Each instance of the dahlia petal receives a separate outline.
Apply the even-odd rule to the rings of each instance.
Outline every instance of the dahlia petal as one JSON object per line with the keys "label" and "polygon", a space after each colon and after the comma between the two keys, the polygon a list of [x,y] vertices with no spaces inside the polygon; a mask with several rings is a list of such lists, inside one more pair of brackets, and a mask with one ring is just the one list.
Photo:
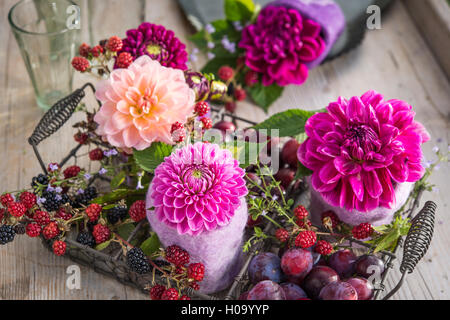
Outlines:
{"label": "dahlia petal", "polygon": [[322,182],[328,184],[328,183],[332,183],[337,181],[340,179],[341,175],[336,169],[332,162],[330,162],[325,164],[319,172],[319,176]]}
{"label": "dahlia petal", "polygon": [[378,175],[375,171],[362,171],[362,177],[364,181],[364,186],[368,194],[373,198],[377,198],[382,194],[383,190],[383,188],[379,180]]}
{"label": "dahlia petal", "polygon": [[342,174],[343,175],[352,175],[357,173],[361,171],[361,166],[357,163],[349,158],[348,158],[344,156],[339,156],[334,159],[334,165],[338,172]]}
{"label": "dahlia petal", "polygon": [[361,179],[361,175],[359,174],[355,175],[351,175],[349,178],[349,182],[356,197],[359,201],[363,201],[364,195],[364,188],[363,183]]}

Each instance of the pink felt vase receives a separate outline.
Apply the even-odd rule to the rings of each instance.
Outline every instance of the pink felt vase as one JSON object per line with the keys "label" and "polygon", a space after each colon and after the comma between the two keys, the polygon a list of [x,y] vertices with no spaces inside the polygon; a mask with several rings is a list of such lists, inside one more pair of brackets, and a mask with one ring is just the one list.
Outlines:
{"label": "pink felt vase", "polygon": [[399,183],[394,187],[396,201],[392,208],[378,207],[367,212],[360,212],[355,209],[350,211],[343,208],[331,205],[327,202],[325,200],[320,193],[315,190],[311,185],[310,190],[310,195],[311,199],[310,206],[310,212],[313,223],[317,225],[321,225],[321,217],[323,212],[330,210],[334,212],[338,217],[343,222],[353,226],[363,223],[369,223],[375,226],[378,226],[391,223],[395,214],[405,203],[409,195],[413,188],[414,183]]}
{"label": "pink felt vase", "polygon": [[[247,205],[244,197],[242,197],[240,207],[234,211],[234,215],[228,225],[197,235],[179,234],[177,229],[161,221],[153,211],[147,210],[147,217],[152,229],[156,232],[163,246],[178,245],[190,253],[190,262],[200,262],[204,264],[205,268],[205,278],[199,283],[200,291],[207,294],[217,292],[225,289],[230,285],[242,266],[243,256],[242,246],[243,242],[244,230],[248,217]],[[152,208],[153,202],[150,193],[151,188],[148,190],[146,208]]]}

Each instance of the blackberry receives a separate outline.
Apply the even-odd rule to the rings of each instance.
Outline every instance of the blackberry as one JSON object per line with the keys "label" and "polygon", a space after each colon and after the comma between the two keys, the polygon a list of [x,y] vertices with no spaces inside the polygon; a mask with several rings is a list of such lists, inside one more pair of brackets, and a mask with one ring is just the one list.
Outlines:
{"label": "blackberry", "polygon": [[230,82],[230,84],[229,84],[227,93],[229,96],[233,96],[235,91],[235,87],[233,83],[234,82]]}
{"label": "blackberry", "polygon": [[126,206],[116,206],[108,211],[107,214],[107,218],[108,222],[114,225],[115,224],[120,220],[120,221],[124,220],[128,212],[128,210]]}
{"label": "blackberry", "polygon": [[145,274],[150,272],[151,271],[151,267],[148,261],[148,258],[140,248],[135,247],[133,248],[127,252],[127,264],[130,268],[133,271],[139,274]]}
{"label": "blackberry", "polygon": [[68,204],[72,206],[73,202],[67,194],[61,194],[61,199],[59,200],[60,206]]}
{"label": "blackberry", "polygon": [[16,234],[21,235],[25,234],[26,230],[26,226],[25,225],[20,223],[15,226],[14,225],[14,230]]}
{"label": "blackberry", "polygon": [[77,195],[74,202],[73,203],[73,207],[78,208],[89,205],[90,201],[97,197],[97,191],[95,187],[91,186],[91,187],[86,188],[82,194]]}
{"label": "blackberry", "polygon": [[[155,260],[152,262],[156,265],[161,268],[162,267],[169,266],[170,264],[170,263],[164,260]],[[163,274],[162,272],[157,269],[155,271],[156,275],[162,276]],[[153,268],[152,269],[153,271]]]}
{"label": "blackberry", "polygon": [[78,234],[76,241],[81,244],[84,245],[88,246],[92,248],[95,246],[95,240],[93,236],[90,232],[86,231],[83,231]]}
{"label": "blackberry", "polygon": [[45,202],[43,204],[44,208],[48,211],[56,211],[59,209],[60,205],[60,200],[57,199],[57,193],[55,192],[44,191],[42,194],[43,198],[45,198]]}
{"label": "blackberry", "polygon": [[13,227],[8,225],[2,225],[4,226],[0,226],[0,245],[4,245],[8,243],[13,241],[16,233],[15,232]]}
{"label": "blackberry", "polygon": [[49,182],[49,180],[47,176],[43,174],[39,174],[38,176],[32,178],[31,188],[36,189],[38,186],[38,184],[46,186]]}

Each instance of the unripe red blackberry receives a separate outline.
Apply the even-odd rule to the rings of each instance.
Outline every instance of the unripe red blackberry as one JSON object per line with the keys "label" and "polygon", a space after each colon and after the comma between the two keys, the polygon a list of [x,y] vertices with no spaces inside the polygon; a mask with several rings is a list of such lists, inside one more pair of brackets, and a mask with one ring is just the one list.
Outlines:
{"label": "unripe red blackberry", "polygon": [[74,165],[67,168],[63,171],[64,178],[67,179],[71,178],[76,177],[81,170],[79,166]]}
{"label": "unripe red blackberry", "polygon": [[131,54],[127,52],[121,52],[117,58],[116,62],[116,66],[119,68],[128,68],[133,62],[133,58]]}
{"label": "unripe red blackberry", "polygon": [[367,223],[363,223],[361,224],[353,227],[352,232],[354,238],[360,240],[365,239],[369,237],[373,234],[374,230],[371,224]]}
{"label": "unripe red blackberry", "polygon": [[156,285],[154,285],[150,290],[150,296],[151,300],[161,300],[161,297],[164,292],[167,289],[163,286],[158,284]]}
{"label": "unripe red blackberry", "polygon": [[33,218],[36,223],[42,227],[48,225],[50,222],[50,216],[48,212],[44,211],[36,210],[38,211],[35,211]]}
{"label": "unripe red blackberry", "polygon": [[23,216],[26,213],[27,209],[24,204],[17,202],[13,202],[8,204],[8,212],[13,216],[19,218]]}
{"label": "unripe red blackberry", "polygon": [[333,249],[332,245],[328,242],[324,240],[319,240],[316,245],[314,249],[315,252],[325,256],[331,254],[333,250]]}
{"label": "unripe red blackberry", "polygon": [[297,236],[295,240],[295,246],[300,247],[304,249],[311,247],[316,243],[317,237],[315,232],[313,231],[301,231]]}
{"label": "unripe red blackberry", "polygon": [[37,237],[41,234],[42,229],[40,225],[36,223],[29,223],[26,227],[26,234],[30,237],[32,238]]}
{"label": "unripe red blackberry", "polygon": [[246,91],[244,89],[240,88],[236,88],[234,94],[235,99],[238,101],[242,101],[246,99]]}
{"label": "unripe red blackberry", "polygon": [[94,228],[92,234],[94,237],[97,244],[100,244],[110,239],[111,233],[110,229],[106,226],[99,224],[98,224],[94,226]]}
{"label": "unripe red blackberry", "polygon": [[302,205],[298,205],[294,210],[294,214],[297,219],[299,220],[303,220],[307,218],[308,217],[308,213],[307,209],[303,206]]}
{"label": "unripe red blackberry", "polygon": [[108,41],[106,45],[106,48],[109,50],[113,52],[117,52],[121,50],[123,47],[123,40],[116,36],[112,36]]}
{"label": "unripe red blackberry", "polygon": [[7,208],[9,204],[14,202],[15,200],[13,196],[11,194],[7,193],[0,196],[0,203],[6,208]]}
{"label": "unripe red blackberry", "polygon": [[86,214],[89,218],[90,223],[91,222],[95,222],[99,219],[101,211],[102,211],[102,206],[98,204],[95,203],[90,205],[86,208]]}
{"label": "unripe red blackberry", "polygon": [[244,82],[245,80],[245,84],[249,87],[252,87],[259,82],[259,80],[258,73],[252,70],[249,70],[245,75]]}
{"label": "unripe red blackberry", "polygon": [[52,246],[54,254],[58,256],[61,256],[65,254],[66,250],[66,243],[63,241],[58,240],[54,241]]}
{"label": "unripe red blackberry", "polygon": [[170,289],[166,289],[161,296],[161,300],[178,300],[179,295],[178,290],[177,290],[174,288],[168,288]]}
{"label": "unripe red blackberry", "polygon": [[129,214],[132,220],[136,222],[140,222],[141,220],[145,219],[146,215],[145,201],[143,200],[139,200],[137,201],[136,201],[131,205],[129,210]]}
{"label": "unripe red blackberry", "polygon": [[194,111],[198,114],[197,115],[201,117],[205,116],[210,110],[210,108],[208,102],[204,101],[199,101],[201,102],[196,103]]}
{"label": "unripe red blackberry", "polygon": [[172,246],[168,246],[165,250],[165,257],[167,261],[176,265],[177,266],[181,265],[185,265],[189,263],[190,257],[188,252],[176,245],[170,245]]}
{"label": "unripe red blackberry", "polygon": [[102,149],[98,148],[94,149],[89,152],[89,157],[91,161],[99,161],[103,159],[104,155]]}
{"label": "unripe red blackberry", "polygon": [[36,203],[36,195],[32,193],[26,191],[21,193],[19,199],[22,204],[27,208],[25,209],[31,209]]}
{"label": "unripe red blackberry", "polygon": [[74,136],[74,140],[80,144],[86,144],[87,141],[89,137],[87,133],[77,132]]}
{"label": "unripe red blackberry", "polygon": [[83,73],[87,71],[90,67],[90,63],[86,58],[82,57],[74,57],[72,60],[72,65],[74,69],[78,71]]}
{"label": "unripe red blackberry", "polygon": [[98,45],[92,48],[90,52],[91,52],[91,54],[95,57],[99,57],[102,53],[103,55],[104,50],[102,46]]}
{"label": "unripe red blackberry", "polygon": [[289,232],[286,230],[282,228],[280,228],[276,231],[275,236],[279,241],[283,243],[287,241],[289,238]]}
{"label": "unripe red blackberry", "polygon": [[224,81],[227,81],[233,78],[234,74],[234,70],[229,66],[223,66],[219,68],[218,73],[219,78]]}
{"label": "unripe red blackberry", "polygon": [[206,130],[208,130],[212,128],[213,124],[212,125],[212,120],[210,118],[204,117],[205,118],[201,118],[201,121],[203,125],[203,129]]}
{"label": "unripe red blackberry", "polygon": [[225,103],[225,107],[226,111],[230,113],[234,113],[236,109],[237,104],[233,101],[229,101]]}
{"label": "unripe red blackberry", "polygon": [[45,239],[50,240],[48,239],[52,239],[58,236],[60,232],[59,228],[56,222],[50,222],[49,224],[45,226],[42,232],[43,235]]}
{"label": "unripe red blackberry", "polygon": [[79,47],[79,52],[80,56],[85,57],[83,58],[88,58],[91,48],[88,44],[84,43]]}
{"label": "unripe red blackberry", "polygon": [[202,281],[204,277],[205,269],[204,265],[201,263],[193,263],[188,266],[187,275],[188,273],[188,278],[197,281]]}

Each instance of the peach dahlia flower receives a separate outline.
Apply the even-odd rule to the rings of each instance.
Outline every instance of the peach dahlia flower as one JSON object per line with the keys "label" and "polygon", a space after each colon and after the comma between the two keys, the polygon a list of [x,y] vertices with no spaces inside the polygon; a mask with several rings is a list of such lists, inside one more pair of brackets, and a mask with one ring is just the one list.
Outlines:
{"label": "peach dahlia flower", "polygon": [[171,126],[176,122],[185,123],[187,119],[193,112],[195,100],[195,92],[187,85],[183,71],[162,66],[158,62],[146,56],[142,56],[126,69],[117,69],[112,72],[109,79],[101,81],[97,88],[96,96],[102,103],[100,110],[96,113],[94,120],[98,124],[97,133],[112,145],[127,150],[135,149],[142,150],[150,146],[153,142],[158,141],[170,144],[174,143],[171,136]]}

